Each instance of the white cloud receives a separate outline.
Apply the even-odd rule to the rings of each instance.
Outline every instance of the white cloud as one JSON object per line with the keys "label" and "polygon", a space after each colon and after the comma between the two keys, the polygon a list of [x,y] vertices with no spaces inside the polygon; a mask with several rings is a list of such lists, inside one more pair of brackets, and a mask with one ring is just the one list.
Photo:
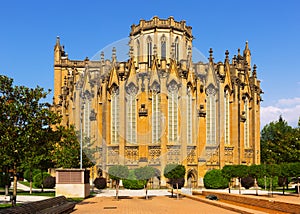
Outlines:
{"label": "white cloud", "polygon": [[261,107],[261,128],[265,126],[267,124],[273,121],[277,121],[280,115],[282,115],[283,119],[287,121],[289,125],[295,127],[297,126],[300,115],[300,100],[299,96],[294,98],[288,99],[281,99],[276,102],[274,106],[269,106]]}
{"label": "white cloud", "polygon": [[275,105],[281,107],[289,106],[293,106],[300,105],[300,96],[299,98],[297,97],[293,98],[287,99],[282,99],[278,100],[277,104]]}

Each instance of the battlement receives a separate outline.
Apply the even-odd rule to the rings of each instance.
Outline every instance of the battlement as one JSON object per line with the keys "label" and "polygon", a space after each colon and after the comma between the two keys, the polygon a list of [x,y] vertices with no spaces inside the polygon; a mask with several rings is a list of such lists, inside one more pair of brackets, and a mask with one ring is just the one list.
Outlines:
{"label": "battlement", "polygon": [[138,34],[142,31],[143,31],[155,28],[162,28],[164,29],[169,28],[177,30],[185,33],[188,37],[192,38],[192,27],[186,25],[186,21],[185,20],[181,20],[180,22],[175,21],[174,19],[175,18],[171,16],[167,19],[160,19],[159,17],[155,16],[150,20],[149,21],[141,20],[140,21],[138,25],[133,24],[131,27],[130,37]]}

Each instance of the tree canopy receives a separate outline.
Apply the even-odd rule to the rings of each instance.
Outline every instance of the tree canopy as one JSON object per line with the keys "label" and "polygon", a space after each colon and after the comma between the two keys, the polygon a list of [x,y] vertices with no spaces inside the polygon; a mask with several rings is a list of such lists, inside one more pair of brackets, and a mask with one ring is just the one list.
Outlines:
{"label": "tree canopy", "polygon": [[280,116],[278,121],[272,122],[268,124],[262,129],[261,134],[261,162],[269,164],[273,163],[274,164],[300,162],[300,131],[299,125],[297,128],[293,128],[287,124],[287,122]]}

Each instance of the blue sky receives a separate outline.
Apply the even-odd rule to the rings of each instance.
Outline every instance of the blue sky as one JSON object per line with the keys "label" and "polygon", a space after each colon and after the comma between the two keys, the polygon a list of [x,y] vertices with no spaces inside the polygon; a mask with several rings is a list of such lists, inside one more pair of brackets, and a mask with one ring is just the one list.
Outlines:
{"label": "blue sky", "polygon": [[264,92],[261,113],[261,120],[262,126],[272,121],[278,120],[280,113],[289,124],[296,127],[300,113],[300,71],[299,67],[300,57],[300,11],[300,1],[294,0],[279,1],[253,0],[246,4],[239,0],[217,1],[164,1],[160,0],[144,1],[60,1],[56,0],[46,1],[20,1],[13,0],[0,2],[0,21],[1,25],[0,44],[0,74],[9,76],[15,80],[15,84],[31,87],[40,86],[46,89],[53,89],[53,48],[58,34],[71,59],[83,59],[87,56],[90,58],[105,46],[128,36],[131,24],[137,24],[141,18],[147,20],[156,15],[163,19],[173,15],[176,21],[186,20],[187,24],[193,27],[193,34],[195,38],[193,45],[207,57],[209,48],[213,48],[215,61],[224,61],[226,48],[228,49],[231,57],[236,54],[239,47],[243,50],[246,41],[248,41],[252,56],[252,63],[258,66],[258,78],[262,80],[261,86]]}

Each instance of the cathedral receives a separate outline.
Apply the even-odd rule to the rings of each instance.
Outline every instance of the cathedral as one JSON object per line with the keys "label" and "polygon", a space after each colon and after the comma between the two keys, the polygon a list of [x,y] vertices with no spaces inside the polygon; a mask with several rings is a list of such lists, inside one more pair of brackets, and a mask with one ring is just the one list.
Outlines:
{"label": "cathedral", "polygon": [[260,111],[261,93],[260,82],[257,77],[256,65],[251,66],[251,54],[247,41],[242,52],[238,49],[237,54],[230,58],[226,49],[224,61],[214,61],[212,48],[209,52],[208,61],[193,61],[193,43],[192,27],[187,25],[185,21],[177,21],[172,17],[161,19],[155,16],[150,20],[140,20],[137,25],[133,24],[129,35],[128,54],[127,60],[119,61],[117,55],[118,50],[112,48],[112,54],[108,57],[102,52],[98,60],[70,60],[62,45],[58,36],[54,49],[54,88],[53,109],[61,115],[63,125],[74,125],[81,138],[88,139],[83,141],[85,145],[93,148],[94,153],[87,152],[95,163],[97,168],[103,170],[104,176],[110,166],[118,164],[125,165],[130,169],[145,166],[151,166],[157,169],[157,176],[154,180],[159,180],[159,185],[166,186],[166,179],[163,175],[164,166],[170,163],[179,163],[184,165],[186,169],[185,185],[191,187],[198,187],[203,185],[203,178],[207,170],[220,169],[225,165],[234,164],[260,164]]}

